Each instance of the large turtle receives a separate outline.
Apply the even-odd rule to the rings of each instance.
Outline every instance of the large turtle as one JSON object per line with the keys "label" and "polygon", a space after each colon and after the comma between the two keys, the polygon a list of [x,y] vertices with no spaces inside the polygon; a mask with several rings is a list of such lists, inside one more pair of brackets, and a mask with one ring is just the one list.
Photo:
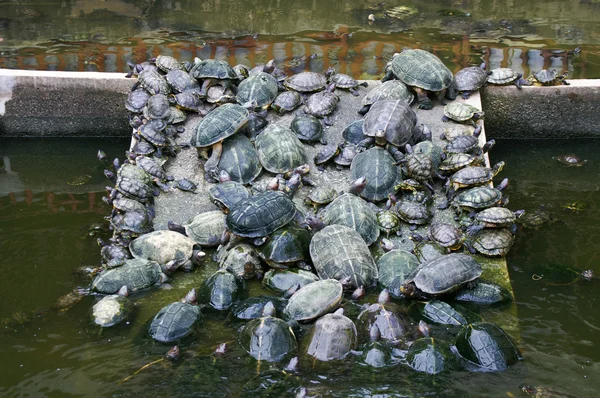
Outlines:
{"label": "large turtle", "polygon": [[393,158],[385,149],[378,147],[373,147],[366,151],[359,153],[353,160],[350,169],[352,173],[352,177],[356,179],[364,176],[366,179],[366,183],[365,187],[360,194],[364,199],[375,202],[385,200],[396,191],[395,186],[402,181],[401,170],[397,167]]}
{"label": "large turtle", "polygon": [[469,255],[458,253],[454,253],[440,257],[425,264],[415,271],[414,276],[402,286],[402,292],[406,297],[433,296],[438,296],[454,292],[467,283],[477,278],[481,275],[482,271],[481,265]]}
{"label": "large turtle", "polygon": [[262,72],[258,72],[251,75],[240,83],[237,90],[237,94],[236,98],[237,102],[246,108],[252,110],[266,110],[276,98],[278,93],[278,87],[277,80],[270,74]]}
{"label": "large turtle", "polygon": [[304,147],[296,135],[288,128],[283,126],[271,124],[257,136],[255,142],[260,162],[265,169],[273,173],[286,173],[301,165],[306,163],[307,159],[304,149]]}
{"label": "large turtle", "polygon": [[284,316],[288,319],[293,319],[299,321],[305,321],[315,319],[337,308],[342,300],[343,288],[342,284],[336,279],[323,279],[305,285],[293,294],[284,310]]}
{"label": "large turtle", "polygon": [[167,223],[170,230],[178,232],[187,236],[194,242],[199,245],[205,247],[215,247],[222,243],[222,236],[225,229],[225,214],[219,210],[215,210],[198,214],[191,219],[186,223],[181,225],[171,222]]}
{"label": "large turtle", "polygon": [[259,176],[262,171],[262,167],[258,158],[258,155],[255,147],[245,135],[236,134],[223,141],[222,153],[218,165],[218,170],[228,172],[230,180],[238,182],[243,184],[247,184],[253,181]]}
{"label": "large turtle", "polygon": [[225,311],[230,309],[234,304],[247,296],[246,284],[243,279],[224,269],[219,269],[202,283],[198,295],[198,302],[205,303],[211,308],[218,311]]}
{"label": "large turtle", "polygon": [[375,102],[382,100],[401,100],[410,105],[414,100],[414,94],[408,89],[404,83],[398,80],[392,80],[381,83],[383,84],[377,86],[363,97],[361,104],[362,104],[362,108],[357,112],[362,115],[367,113]]}
{"label": "large turtle", "polygon": [[349,318],[343,315],[343,309],[338,309],[335,313],[325,315],[317,320],[305,337],[303,339],[304,343],[301,351],[314,360],[323,361],[340,360],[345,358],[357,345],[357,333],[355,325]]}
{"label": "large turtle", "polygon": [[378,272],[368,247],[358,232],[351,228],[343,225],[329,225],[315,234],[310,242],[310,254],[315,268],[322,279],[333,278],[340,280],[350,277],[350,286],[356,287],[373,285],[377,280]]}
{"label": "large turtle", "polygon": [[479,322],[463,326],[456,339],[456,347],[460,355],[469,361],[479,366],[487,371],[502,371],[515,364],[522,358],[519,350],[504,331],[495,324],[483,322]]}
{"label": "large turtle", "polygon": [[163,267],[168,272],[172,272],[180,267],[185,270],[192,270],[194,265],[199,265],[206,254],[199,250],[194,250],[196,243],[191,239],[179,233],[171,231],[160,230],[145,234],[135,239],[129,244],[129,248],[132,255],[137,258],[155,261]]}
{"label": "large turtle", "polygon": [[270,301],[263,309],[263,316],[252,320],[245,325],[241,332],[239,340],[242,347],[253,357],[259,361],[276,362],[283,360],[297,351],[297,343],[295,335],[289,325],[284,321],[275,317],[275,305]]}
{"label": "large turtle", "polygon": [[305,93],[319,91],[325,88],[327,83],[327,79],[325,75],[319,73],[313,72],[300,72],[302,73],[295,74],[286,78],[283,84],[286,88],[300,92]]}
{"label": "large turtle", "polygon": [[438,57],[431,53],[420,49],[408,49],[394,55],[387,69],[384,81],[389,80],[394,76],[416,91],[418,100],[418,108],[423,109],[430,109],[434,106],[428,96],[428,92],[433,92],[437,94],[440,99],[444,96],[446,90],[452,83],[452,73],[443,63]]}
{"label": "large turtle", "polygon": [[402,250],[395,249],[388,252],[381,256],[377,261],[378,275],[379,273],[378,283],[387,290],[394,298],[402,298],[403,296],[400,290],[401,287],[420,265],[418,258],[412,253]]}
{"label": "large turtle", "polygon": [[91,290],[99,293],[110,294],[116,293],[125,284],[132,293],[161,283],[167,279],[159,264],[153,261],[135,258],[126,260],[123,266],[105,271],[99,274],[93,281],[91,286]]}
{"label": "large turtle", "polygon": [[116,325],[128,318],[131,314],[135,304],[128,298],[128,291],[127,286],[123,286],[116,294],[105,296],[94,305],[92,311],[92,315],[94,323],[102,327],[110,327]]}
{"label": "large turtle", "polygon": [[186,336],[193,332],[194,327],[203,321],[203,317],[198,306],[196,304],[196,290],[192,289],[181,301],[172,303],[162,308],[153,319],[149,328],[149,333],[152,338],[160,342],[167,343],[173,342]]}
{"label": "large turtle", "polygon": [[396,147],[402,147],[411,140],[417,121],[417,116],[413,109],[403,100],[380,100],[371,105],[369,112],[366,114],[363,126],[363,132],[365,136],[370,137],[378,145],[384,146],[388,143]]}

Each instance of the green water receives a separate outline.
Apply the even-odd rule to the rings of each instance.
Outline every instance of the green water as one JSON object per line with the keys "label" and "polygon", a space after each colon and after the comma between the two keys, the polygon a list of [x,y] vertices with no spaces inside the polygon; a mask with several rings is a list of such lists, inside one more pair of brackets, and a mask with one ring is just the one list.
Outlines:
{"label": "green water", "polygon": [[[99,262],[99,250],[87,229],[92,223],[100,223],[109,210],[99,198],[105,180],[95,154],[100,147],[112,157],[121,154],[127,140],[112,142],[97,140],[76,140],[68,144],[60,140],[1,140],[2,156],[9,156],[13,179],[8,181],[6,172],[0,173],[0,242],[0,268],[3,274],[0,307],[0,396],[150,396],[235,396],[258,395],[250,386],[279,379],[270,396],[280,396],[304,385],[311,395],[358,396],[380,393],[395,396],[526,396],[519,390],[522,385],[543,386],[562,396],[592,397],[600,390],[598,376],[600,359],[600,317],[596,308],[599,279],[558,287],[548,272],[548,264],[600,271],[597,240],[600,226],[598,171],[600,141],[530,142],[500,141],[492,151],[492,162],[502,159],[508,164],[500,175],[510,179],[510,208],[534,211],[542,204],[557,220],[535,231],[521,229],[507,260],[517,305],[497,308],[470,308],[510,329],[525,359],[502,373],[475,373],[457,371],[435,376],[420,375],[401,365],[379,373],[347,360],[344,366],[331,369],[302,367],[300,374],[283,377],[278,373],[257,381],[257,372],[269,369],[265,363],[260,367],[237,345],[237,330],[222,317],[209,316],[205,326],[195,335],[181,342],[182,359],[174,365],[162,359],[169,346],[153,342],[146,334],[148,323],[160,307],[182,297],[191,287],[197,287],[216,266],[208,265],[191,274],[177,273],[167,286],[134,297],[139,306],[131,323],[101,331],[88,320],[95,297],[87,297],[67,312],[57,312],[50,309],[57,297],[90,281],[71,273],[75,267]],[[551,157],[571,151],[589,160],[582,168],[566,168]],[[64,183],[81,174],[92,175],[87,191]],[[214,358],[211,353],[221,342],[229,342],[229,352],[223,357]],[[584,204],[579,212],[563,210],[564,206],[576,200]],[[4,188],[15,185],[20,180],[20,189],[8,193]],[[252,284],[254,294],[259,293],[257,283]]]}

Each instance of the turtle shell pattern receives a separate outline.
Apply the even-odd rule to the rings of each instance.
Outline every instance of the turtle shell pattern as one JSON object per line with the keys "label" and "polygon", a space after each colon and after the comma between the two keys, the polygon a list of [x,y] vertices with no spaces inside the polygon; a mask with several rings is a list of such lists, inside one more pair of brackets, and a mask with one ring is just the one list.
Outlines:
{"label": "turtle shell pattern", "polygon": [[153,286],[161,281],[162,272],[159,264],[153,261],[141,259],[128,259],[123,266],[105,271],[98,275],[92,283],[91,290],[101,293],[108,294],[115,294],[122,286],[126,285],[129,291],[134,292]]}
{"label": "turtle shell pattern", "polygon": [[284,316],[288,319],[293,319],[299,321],[315,319],[331,311],[336,309],[342,300],[343,290],[342,284],[337,279],[323,279],[306,285],[301,288],[291,296],[284,310]]}
{"label": "turtle shell pattern", "polygon": [[418,289],[427,294],[434,295],[440,295],[455,290],[464,284],[477,278],[481,275],[482,271],[481,265],[474,259],[471,256],[459,253],[452,253],[438,258],[424,265],[416,271],[413,281]]}
{"label": "turtle shell pattern", "polygon": [[230,211],[226,218],[226,224],[228,229],[235,234],[240,236],[253,238],[266,236],[290,222],[294,217],[296,213],[296,208],[293,202],[282,192],[268,190],[258,195],[252,196],[247,199],[242,201]]}
{"label": "turtle shell pattern", "polygon": [[376,214],[369,206],[366,201],[350,193],[344,193],[337,198],[326,207],[324,211],[324,223],[331,225],[341,225],[349,227],[357,231],[367,245],[370,245],[378,239],[380,232]]}
{"label": "turtle shell pattern", "polygon": [[493,176],[493,172],[491,168],[478,166],[470,166],[461,169],[453,174],[450,178],[450,182],[458,184],[462,186],[469,186],[488,183],[492,180]]}
{"label": "turtle shell pattern", "polygon": [[504,331],[499,327],[493,324],[484,322],[478,322],[463,327],[459,333],[456,340],[456,347],[460,355],[470,361],[490,371],[501,371],[506,370],[508,366],[513,365],[521,359],[521,355],[518,349]]}
{"label": "turtle shell pattern", "polygon": [[431,53],[420,49],[414,49],[410,50],[405,50],[393,57],[391,64],[391,68],[394,75],[408,86],[412,86],[435,92],[443,90],[450,86],[453,77],[451,72],[438,57]]}
{"label": "turtle shell pattern", "polygon": [[241,183],[233,181],[225,181],[218,184],[211,185],[209,189],[209,194],[212,200],[220,207],[224,207],[227,209],[234,207],[240,202],[250,197],[251,195],[250,191]]}
{"label": "turtle shell pattern", "polygon": [[262,167],[258,159],[258,155],[255,147],[245,135],[240,134],[236,134],[223,141],[222,154],[218,165],[219,169],[228,172],[232,181],[235,181],[243,184],[247,184],[253,181],[262,172]]}
{"label": "turtle shell pattern", "polygon": [[383,254],[377,261],[378,274],[379,274],[378,282],[382,287],[387,288],[393,297],[401,297],[400,287],[414,272],[420,265],[418,258],[412,253],[402,250],[395,249]]}
{"label": "turtle shell pattern", "polygon": [[183,263],[191,258],[193,251],[194,241],[191,239],[177,232],[165,230],[151,232],[143,235],[133,240],[129,246],[130,251],[134,257],[155,261],[163,266],[170,261],[174,260]]}
{"label": "turtle shell pattern", "polygon": [[195,216],[184,225],[186,233],[193,241],[201,246],[206,247],[218,246],[221,242],[221,237],[225,228],[225,214],[219,210],[215,210],[202,213]]}
{"label": "turtle shell pattern", "polygon": [[492,207],[483,210],[477,214],[474,221],[485,223],[487,228],[494,226],[509,226],[516,221],[516,217],[514,213],[510,210],[506,208],[502,207]]}
{"label": "turtle shell pattern", "polygon": [[478,90],[486,83],[488,76],[485,70],[484,70],[479,67],[466,67],[457,72],[454,78],[454,83],[456,90],[461,91],[474,91]]}
{"label": "turtle shell pattern", "polygon": [[385,149],[378,147],[374,147],[366,151],[357,154],[353,160],[350,168],[354,179],[362,177],[366,177],[366,185],[360,195],[365,199],[371,201],[379,201],[387,199],[389,195],[395,192],[395,186],[402,181],[401,170],[397,167],[393,158]]}
{"label": "turtle shell pattern", "polygon": [[202,315],[198,306],[186,303],[178,302],[174,302],[162,308],[153,319],[149,328],[149,333],[152,338],[160,342],[169,343],[184,337],[193,332],[193,326],[203,320]]}
{"label": "turtle shell pattern", "polygon": [[357,346],[357,334],[356,327],[352,320],[341,314],[335,313],[325,315],[316,321],[307,335],[302,339],[308,343],[303,347],[302,351],[319,361],[327,361],[343,359],[352,350]]}
{"label": "turtle shell pattern", "polygon": [[454,198],[454,204],[460,207],[472,208],[477,209],[481,209],[493,206],[498,203],[499,203],[502,198],[502,192],[497,189],[486,186],[478,186],[480,187],[475,187],[460,193]]}
{"label": "turtle shell pattern", "polygon": [[493,229],[484,228],[475,235],[473,243],[473,247],[482,254],[489,256],[505,256],[511,248],[514,241],[514,237],[508,228],[491,228]]}
{"label": "turtle shell pattern", "polygon": [[351,285],[355,287],[370,286],[378,279],[378,271],[367,245],[360,235],[354,229],[341,225],[329,225],[314,235],[311,241],[309,249],[313,264],[319,276],[323,279],[333,278],[339,280],[349,277]]}
{"label": "turtle shell pattern", "polygon": [[497,68],[491,70],[489,76],[487,77],[487,81],[492,84],[501,85],[509,84],[519,78],[519,74],[511,69],[509,68]]}
{"label": "turtle shell pattern", "polygon": [[195,64],[191,70],[190,73],[194,78],[199,79],[211,78],[218,79],[237,79],[237,75],[231,66],[227,62],[222,60],[207,59]]}
{"label": "turtle shell pattern", "polygon": [[121,295],[116,294],[104,297],[94,305],[92,310],[94,322],[101,327],[110,327],[119,323],[129,316],[133,309],[134,305],[130,299]]}
{"label": "turtle shell pattern", "polygon": [[278,87],[277,80],[272,75],[262,72],[257,72],[241,82],[238,87],[237,96],[238,103],[247,106],[250,104],[257,108],[267,107],[276,99],[278,92]]}
{"label": "turtle shell pattern", "polygon": [[377,86],[362,98],[362,106],[369,106],[380,100],[401,100],[410,105],[414,101],[414,96],[402,81],[398,80],[389,80]]}
{"label": "turtle shell pattern", "polygon": [[195,128],[191,142],[191,145],[198,147],[207,147],[225,139],[235,133],[248,122],[249,114],[248,110],[240,105],[228,103],[216,108],[200,121]]}
{"label": "turtle shell pattern", "polygon": [[246,286],[243,279],[239,278],[232,273],[224,269],[220,269],[204,281],[199,290],[198,295],[198,301],[202,303],[206,303],[213,309],[219,311],[224,311],[229,310],[232,306],[246,295]]}
{"label": "turtle shell pattern", "polygon": [[271,269],[265,273],[261,284],[268,289],[281,294],[286,292],[291,288],[297,286],[301,288],[308,284],[321,280],[314,273],[300,269],[288,270]]}
{"label": "turtle shell pattern", "polygon": [[262,132],[257,136],[255,142],[260,162],[265,169],[273,173],[285,173],[307,162],[307,158],[304,149],[303,145],[295,134],[288,128],[281,126],[271,124]]}
{"label": "turtle shell pattern", "polygon": [[465,103],[457,102],[447,104],[444,108],[444,115],[450,119],[460,122],[466,121],[471,119],[476,113],[483,114],[483,112],[477,108],[471,105]]}
{"label": "turtle shell pattern", "polygon": [[280,319],[273,317],[262,317],[257,319],[253,319],[244,326],[239,339],[241,345],[251,356],[260,361],[275,362],[280,361],[293,354],[297,351],[297,341],[293,332],[286,322]]}
{"label": "turtle shell pattern", "polygon": [[324,89],[327,83],[326,77],[322,74],[314,72],[302,72],[288,77],[284,80],[283,85],[289,89],[294,90],[300,92],[311,92],[318,91]]}
{"label": "turtle shell pattern", "polygon": [[289,225],[276,231],[271,234],[269,239],[261,248],[261,254],[270,266],[277,268],[285,267],[288,264],[294,263],[298,261],[310,261],[310,255],[308,249],[311,238],[311,234],[308,230],[294,226]]}
{"label": "turtle shell pattern", "polygon": [[455,366],[456,360],[448,343],[440,339],[436,339],[429,337],[416,340],[412,343],[407,353],[406,358],[407,364],[416,371],[423,372],[429,374],[437,374]]}
{"label": "turtle shell pattern", "polygon": [[385,137],[388,143],[398,147],[403,147],[411,138],[417,122],[417,116],[413,109],[405,102],[401,100],[382,100],[374,103],[365,117],[363,128],[363,132],[366,136],[380,138]]}

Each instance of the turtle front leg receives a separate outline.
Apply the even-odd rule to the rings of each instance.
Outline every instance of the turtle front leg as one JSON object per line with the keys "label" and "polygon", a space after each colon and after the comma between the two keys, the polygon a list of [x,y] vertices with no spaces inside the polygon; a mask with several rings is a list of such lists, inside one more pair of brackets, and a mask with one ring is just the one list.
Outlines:
{"label": "turtle front leg", "polygon": [[214,177],[219,175],[218,166],[222,152],[222,142],[218,142],[213,145],[211,154],[210,158],[206,161],[204,165],[205,173],[205,177],[207,181],[212,182],[218,182],[218,180]]}
{"label": "turtle front leg", "polygon": [[427,91],[419,88],[415,89],[417,96],[417,100],[418,104],[417,108],[420,109],[429,110],[433,108],[433,104],[431,100],[428,98]]}

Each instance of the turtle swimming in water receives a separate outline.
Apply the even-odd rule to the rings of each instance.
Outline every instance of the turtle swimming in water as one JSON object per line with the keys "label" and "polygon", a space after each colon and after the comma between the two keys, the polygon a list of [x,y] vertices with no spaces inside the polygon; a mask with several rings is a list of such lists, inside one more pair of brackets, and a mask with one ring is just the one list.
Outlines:
{"label": "turtle swimming in water", "polygon": [[587,163],[587,160],[583,160],[578,156],[574,154],[565,154],[553,157],[553,159],[558,161],[563,164],[570,167],[580,167]]}

